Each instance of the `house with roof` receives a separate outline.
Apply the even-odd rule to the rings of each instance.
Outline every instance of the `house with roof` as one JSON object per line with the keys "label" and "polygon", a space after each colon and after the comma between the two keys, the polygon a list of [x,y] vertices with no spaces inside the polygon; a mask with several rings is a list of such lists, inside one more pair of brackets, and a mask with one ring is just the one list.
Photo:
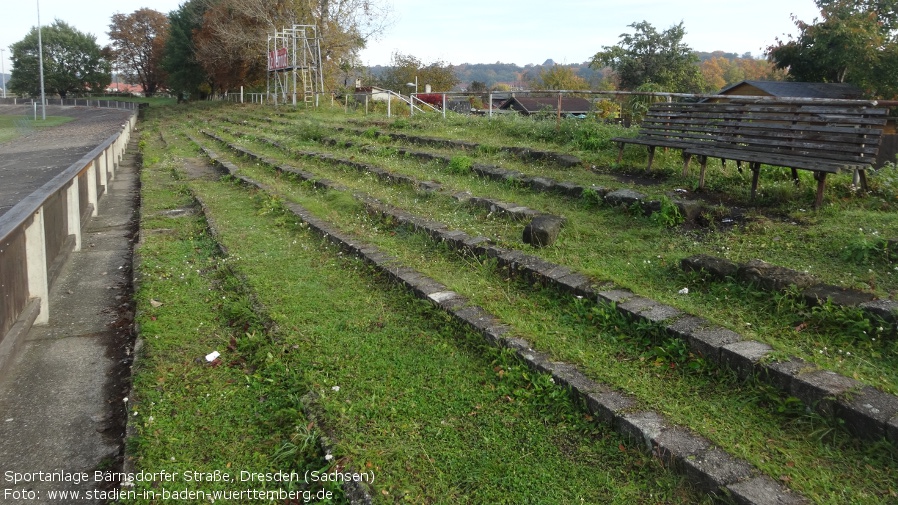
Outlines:
{"label": "house with roof", "polygon": [[789,98],[849,99],[864,99],[863,91],[852,84],[844,83],[793,82],[787,81],[765,81],[745,80],[727,87],[718,92],[719,95],[768,96],[770,97]]}
{"label": "house with roof", "polygon": [[[501,110],[507,110],[516,111],[526,115],[532,115],[542,111],[557,112],[559,101],[558,97],[518,97],[513,95],[498,107]],[[584,115],[589,113],[593,108],[592,104],[588,99],[577,97],[561,97],[561,114],[566,115]]]}
{"label": "house with roof", "polygon": [[388,101],[390,98],[390,91],[376,86],[364,86],[356,85],[354,92],[354,99],[358,102],[363,102],[367,99],[371,101]]}
{"label": "house with roof", "polygon": [[144,87],[140,84],[132,84],[120,82],[118,83],[111,83],[106,89],[106,93],[129,93],[136,96],[144,96]]}

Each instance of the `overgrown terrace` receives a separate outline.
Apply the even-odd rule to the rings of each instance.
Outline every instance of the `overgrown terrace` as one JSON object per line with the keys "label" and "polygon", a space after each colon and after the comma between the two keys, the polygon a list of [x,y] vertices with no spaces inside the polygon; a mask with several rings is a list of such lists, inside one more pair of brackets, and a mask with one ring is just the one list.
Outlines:
{"label": "overgrown terrace", "polygon": [[[682,257],[708,252],[740,260],[755,257],[812,273],[830,283],[864,288],[886,298],[895,292],[898,274],[889,258],[857,245],[897,228],[889,196],[847,197],[818,212],[804,211],[794,203],[782,202],[771,216],[757,203],[736,226],[709,215],[702,226],[674,226],[631,209],[614,209],[585,193],[578,198],[533,190],[525,185],[479,177],[470,169],[474,163],[499,165],[522,173],[596,186],[635,187],[659,195],[691,185],[677,174],[673,155],[647,188],[633,184],[631,171],[602,162],[617,153],[569,151],[584,160],[584,166],[565,169],[518,159],[489,148],[462,151],[414,146],[445,158],[424,163],[398,151],[412,147],[377,132],[398,128],[499,146],[511,139],[528,142],[517,119],[503,132],[504,120],[396,121],[375,125],[341,113],[289,113],[272,118],[270,109],[193,107],[186,113],[174,108],[154,111],[144,127],[145,159],[138,298],[146,357],[134,382],[137,467],[173,466],[300,468],[333,464],[321,451],[297,442],[329,432],[337,465],[375,472],[374,501],[565,502],[695,502],[729,491],[712,487],[659,454],[651,455],[627,433],[628,413],[651,412],[709,442],[776,485],[819,503],[878,503],[896,499],[896,447],[889,441],[854,436],[838,417],[824,415],[758,378],[742,378],[642,320],[626,317],[614,305],[535,280],[474,248],[456,248],[395,216],[425,220],[580,273],[599,291],[628,290],[772,346],[773,357],[794,356],[892,394],[896,393],[895,329],[846,308],[808,308],[789,293],[774,294],[735,282],[708,282],[677,268]],[[360,259],[313,231],[319,220],[352,243],[364,244],[476,305],[534,350],[633,401],[608,425],[588,403],[508,349],[484,345],[482,337],[434,303],[418,300]],[[466,202],[463,192],[564,217],[567,224],[554,246],[538,249],[521,243],[522,221]],[[246,439],[213,459],[199,455],[203,433],[232,422],[247,424]],[[209,157],[255,186],[218,178],[206,164]],[[213,348],[223,349],[225,366],[211,367],[193,362]],[[722,172],[720,192],[743,183],[733,166]],[[372,165],[393,178],[358,169],[360,164]],[[564,152],[569,145],[543,141],[545,148]],[[599,130],[576,135],[597,135],[591,145],[603,145]],[[208,392],[199,409],[185,406]],[[191,208],[176,220],[165,212]],[[180,414],[162,422],[175,403]],[[372,202],[391,212],[372,212]],[[222,407],[232,394],[234,409]]]}

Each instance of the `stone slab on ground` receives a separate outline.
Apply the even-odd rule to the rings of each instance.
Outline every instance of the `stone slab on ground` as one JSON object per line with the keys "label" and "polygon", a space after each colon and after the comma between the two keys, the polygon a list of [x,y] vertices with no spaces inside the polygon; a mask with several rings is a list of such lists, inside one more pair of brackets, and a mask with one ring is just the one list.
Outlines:
{"label": "stone slab on ground", "polygon": [[807,499],[790,492],[780,484],[766,476],[758,476],[727,486],[727,490],[738,505],[801,505],[809,503]]}

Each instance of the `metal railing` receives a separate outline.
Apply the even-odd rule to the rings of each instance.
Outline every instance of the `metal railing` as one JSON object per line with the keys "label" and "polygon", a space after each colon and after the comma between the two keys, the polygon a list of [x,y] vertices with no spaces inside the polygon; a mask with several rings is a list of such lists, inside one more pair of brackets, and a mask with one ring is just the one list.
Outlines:
{"label": "metal railing", "polygon": [[[46,99],[46,105],[67,106],[81,106],[90,107],[111,108],[133,110],[139,107],[139,103],[116,100],[89,98],[77,98],[73,99]],[[40,100],[36,98],[6,97],[8,98],[0,98],[0,104],[7,105],[19,105],[40,106]]]}

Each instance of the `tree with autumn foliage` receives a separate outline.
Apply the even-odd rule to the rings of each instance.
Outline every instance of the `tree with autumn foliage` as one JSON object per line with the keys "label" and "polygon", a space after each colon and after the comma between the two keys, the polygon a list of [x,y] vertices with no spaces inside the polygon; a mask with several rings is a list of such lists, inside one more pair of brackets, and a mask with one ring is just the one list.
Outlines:
{"label": "tree with autumn foliage", "polygon": [[851,83],[861,88],[871,97],[893,99],[898,97],[898,0],[815,0],[821,14],[811,23],[793,18],[800,32],[796,37],[790,37],[788,41],[779,40],[767,49],[768,59],[778,68],[787,70],[790,79],[797,81]]}
{"label": "tree with autumn foliage", "polygon": [[701,63],[700,67],[705,83],[712,92],[745,80],[784,80],[785,74],[782,70],[778,70],[769,61],[747,57],[733,59],[722,56],[712,56]]}
{"label": "tree with autumn foliage", "polygon": [[164,84],[166,76],[161,64],[169,27],[169,19],[167,15],[149,8],[142,8],[128,15],[119,13],[113,15],[108,34],[112,43],[116,67],[129,81],[139,83],[143,88],[145,96],[153,96]]}
{"label": "tree with autumn foliage", "polygon": [[200,27],[193,32],[194,57],[214,85],[214,91],[225,92],[238,88],[242,85],[251,86],[264,84],[267,67],[267,36],[274,31],[274,27],[283,28],[289,12],[282,2],[258,2],[246,0],[198,0],[206,4]]}
{"label": "tree with autumn foliage", "polygon": [[430,85],[433,92],[449,92],[459,81],[454,71],[453,66],[441,61],[435,61],[429,64],[425,64],[415,56],[394,52],[391,58],[391,65],[384,71],[379,80],[379,84],[385,88],[399,92],[408,91],[407,84],[416,82],[420,84],[419,91],[423,92],[426,85]]}
{"label": "tree with autumn foliage", "polygon": [[387,9],[376,0],[189,0],[183,5],[200,4],[190,8],[192,12],[202,11],[202,23],[191,35],[190,41],[193,49],[189,56],[200,65],[217,91],[224,92],[242,85],[260,85],[265,81],[267,66],[268,36],[279,30],[301,24],[316,26],[321,43],[322,63],[326,86],[333,88],[341,69],[353,65],[355,55],[371,37],[382,31],[386,21]]}

